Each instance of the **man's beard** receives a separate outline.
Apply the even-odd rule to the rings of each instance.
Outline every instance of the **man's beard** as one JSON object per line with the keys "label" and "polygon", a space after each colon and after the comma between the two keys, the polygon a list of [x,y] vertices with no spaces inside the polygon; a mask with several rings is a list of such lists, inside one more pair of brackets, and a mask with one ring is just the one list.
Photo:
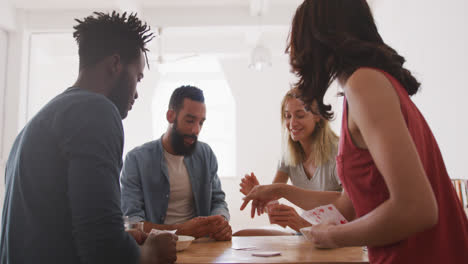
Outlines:
{"label": "man's beard", "polygon": [[[177,117],[176,120],[170,132],[171,144],[172,148],[175,153],[175,155],[186,156],[187,156],[191,155],[194,151],[196,147],[198,141],[196,135],[181,134],[177,129]],[[193,142],[190,146],[186,146],[184,142],[184,137],[188,137],[194,139],[194,144]]]}
{"label": "man's beard", "polygon": [[129,77],[127,71],[124,71],[120,76],[118,81],[117,81],[116,85],[111,91],[108,97],[114,104],[118,109],[121,117],[121,119],[125,119],[127,117],[129,108],[130,95],[129,86],[130,88],[129,81]]}

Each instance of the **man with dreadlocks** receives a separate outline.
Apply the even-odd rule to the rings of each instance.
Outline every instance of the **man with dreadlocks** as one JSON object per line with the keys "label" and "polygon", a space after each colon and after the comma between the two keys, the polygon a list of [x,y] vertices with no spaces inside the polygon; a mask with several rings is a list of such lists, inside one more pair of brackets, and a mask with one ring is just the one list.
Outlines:
{"label": "man with dreadlocks", "polygon": [[8,159],[6,169],[6,192],[1,227],[0,264],[19,263],[68,263],[172,263],[176,260],[175,249],[176,238],[173,234],[149,235],[135,231],[125,233],[120,205],[119,171],[122,165],[123,137],[122,119],[126,117],[137,97],[136,84],[142,79],[145,66],[146,45],[152,38],[149,27],[138,19],[135,14],[97,13],[77,22],[74,33],[79,49],[79,74],[75,84],[54,98],[30,120],[16,138]]}

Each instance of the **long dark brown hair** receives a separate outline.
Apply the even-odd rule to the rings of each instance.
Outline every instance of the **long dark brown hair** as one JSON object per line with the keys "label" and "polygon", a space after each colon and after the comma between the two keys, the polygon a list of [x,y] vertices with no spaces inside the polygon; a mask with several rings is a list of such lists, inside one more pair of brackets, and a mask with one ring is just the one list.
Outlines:
{"label": "long dark brown hair", "polygon": [[290,54],[290,64],[293,72],[300,78],[296,86],[301,92],[304,101],[309,104],[316,99],[320,114],[327,119],[333,118],[333,113],[330,105],[325,105],[323,101],[324,96],[331,83],[337,78],[347,78],[360,67],[370,67],[384,70],[397,79],[405,88],[410,96],[418,91],[420,84],[404,66],[405,59],[389,46],[384,43],[378,31],[366,0],[305,0],[298,8],[294,16],[286,52]]}

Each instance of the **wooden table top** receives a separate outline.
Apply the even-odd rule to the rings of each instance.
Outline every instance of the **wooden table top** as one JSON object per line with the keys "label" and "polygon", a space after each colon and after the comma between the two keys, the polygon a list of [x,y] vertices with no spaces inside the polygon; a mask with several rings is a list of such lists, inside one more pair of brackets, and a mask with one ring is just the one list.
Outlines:
{"label": "wooden table top", "polygon": [[[317,249],[310,244],[303,236],[261,236],[257,237],[233,237],[231,241],[196,241],[190,245],[187,249],[177,254],[177,264],[197,264],[220,263],[331,263],[335,264],[340,263],[369,263],[367,253],[360,247],[353,247],[334,249]],[[252,256],[252,253],[262,251],[280,251],[282,256],[266,257],[260,257]],[[231,247],[250,247],[255,245],[256,249],[246,250],[236,250]]]}

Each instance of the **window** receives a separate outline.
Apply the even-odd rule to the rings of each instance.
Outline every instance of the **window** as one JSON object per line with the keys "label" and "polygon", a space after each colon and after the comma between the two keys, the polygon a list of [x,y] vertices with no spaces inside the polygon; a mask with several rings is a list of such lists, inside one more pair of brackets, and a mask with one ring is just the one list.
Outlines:
{"label": "window", "polygon": [[204,93],[207,112],[207,117],[198,139],[209,144],[217,157],[218,161],[218,175],[221,177],[232,177],[236,175],[236,137],[235,132],[236,128],[235,105],[235,101],[218,61],[215,57],[205,56],[199,56],[185,60],[159,65],[158,70],[161,74],[160,80],[157,85],[154,95],[153,104],[154,123],[153,124],[154,138],[158,138],[166,131],[168,123],[166,119],[166,114],[168,107],[169,99],[174,89],[183,85],[192,85],[202,89]]}

